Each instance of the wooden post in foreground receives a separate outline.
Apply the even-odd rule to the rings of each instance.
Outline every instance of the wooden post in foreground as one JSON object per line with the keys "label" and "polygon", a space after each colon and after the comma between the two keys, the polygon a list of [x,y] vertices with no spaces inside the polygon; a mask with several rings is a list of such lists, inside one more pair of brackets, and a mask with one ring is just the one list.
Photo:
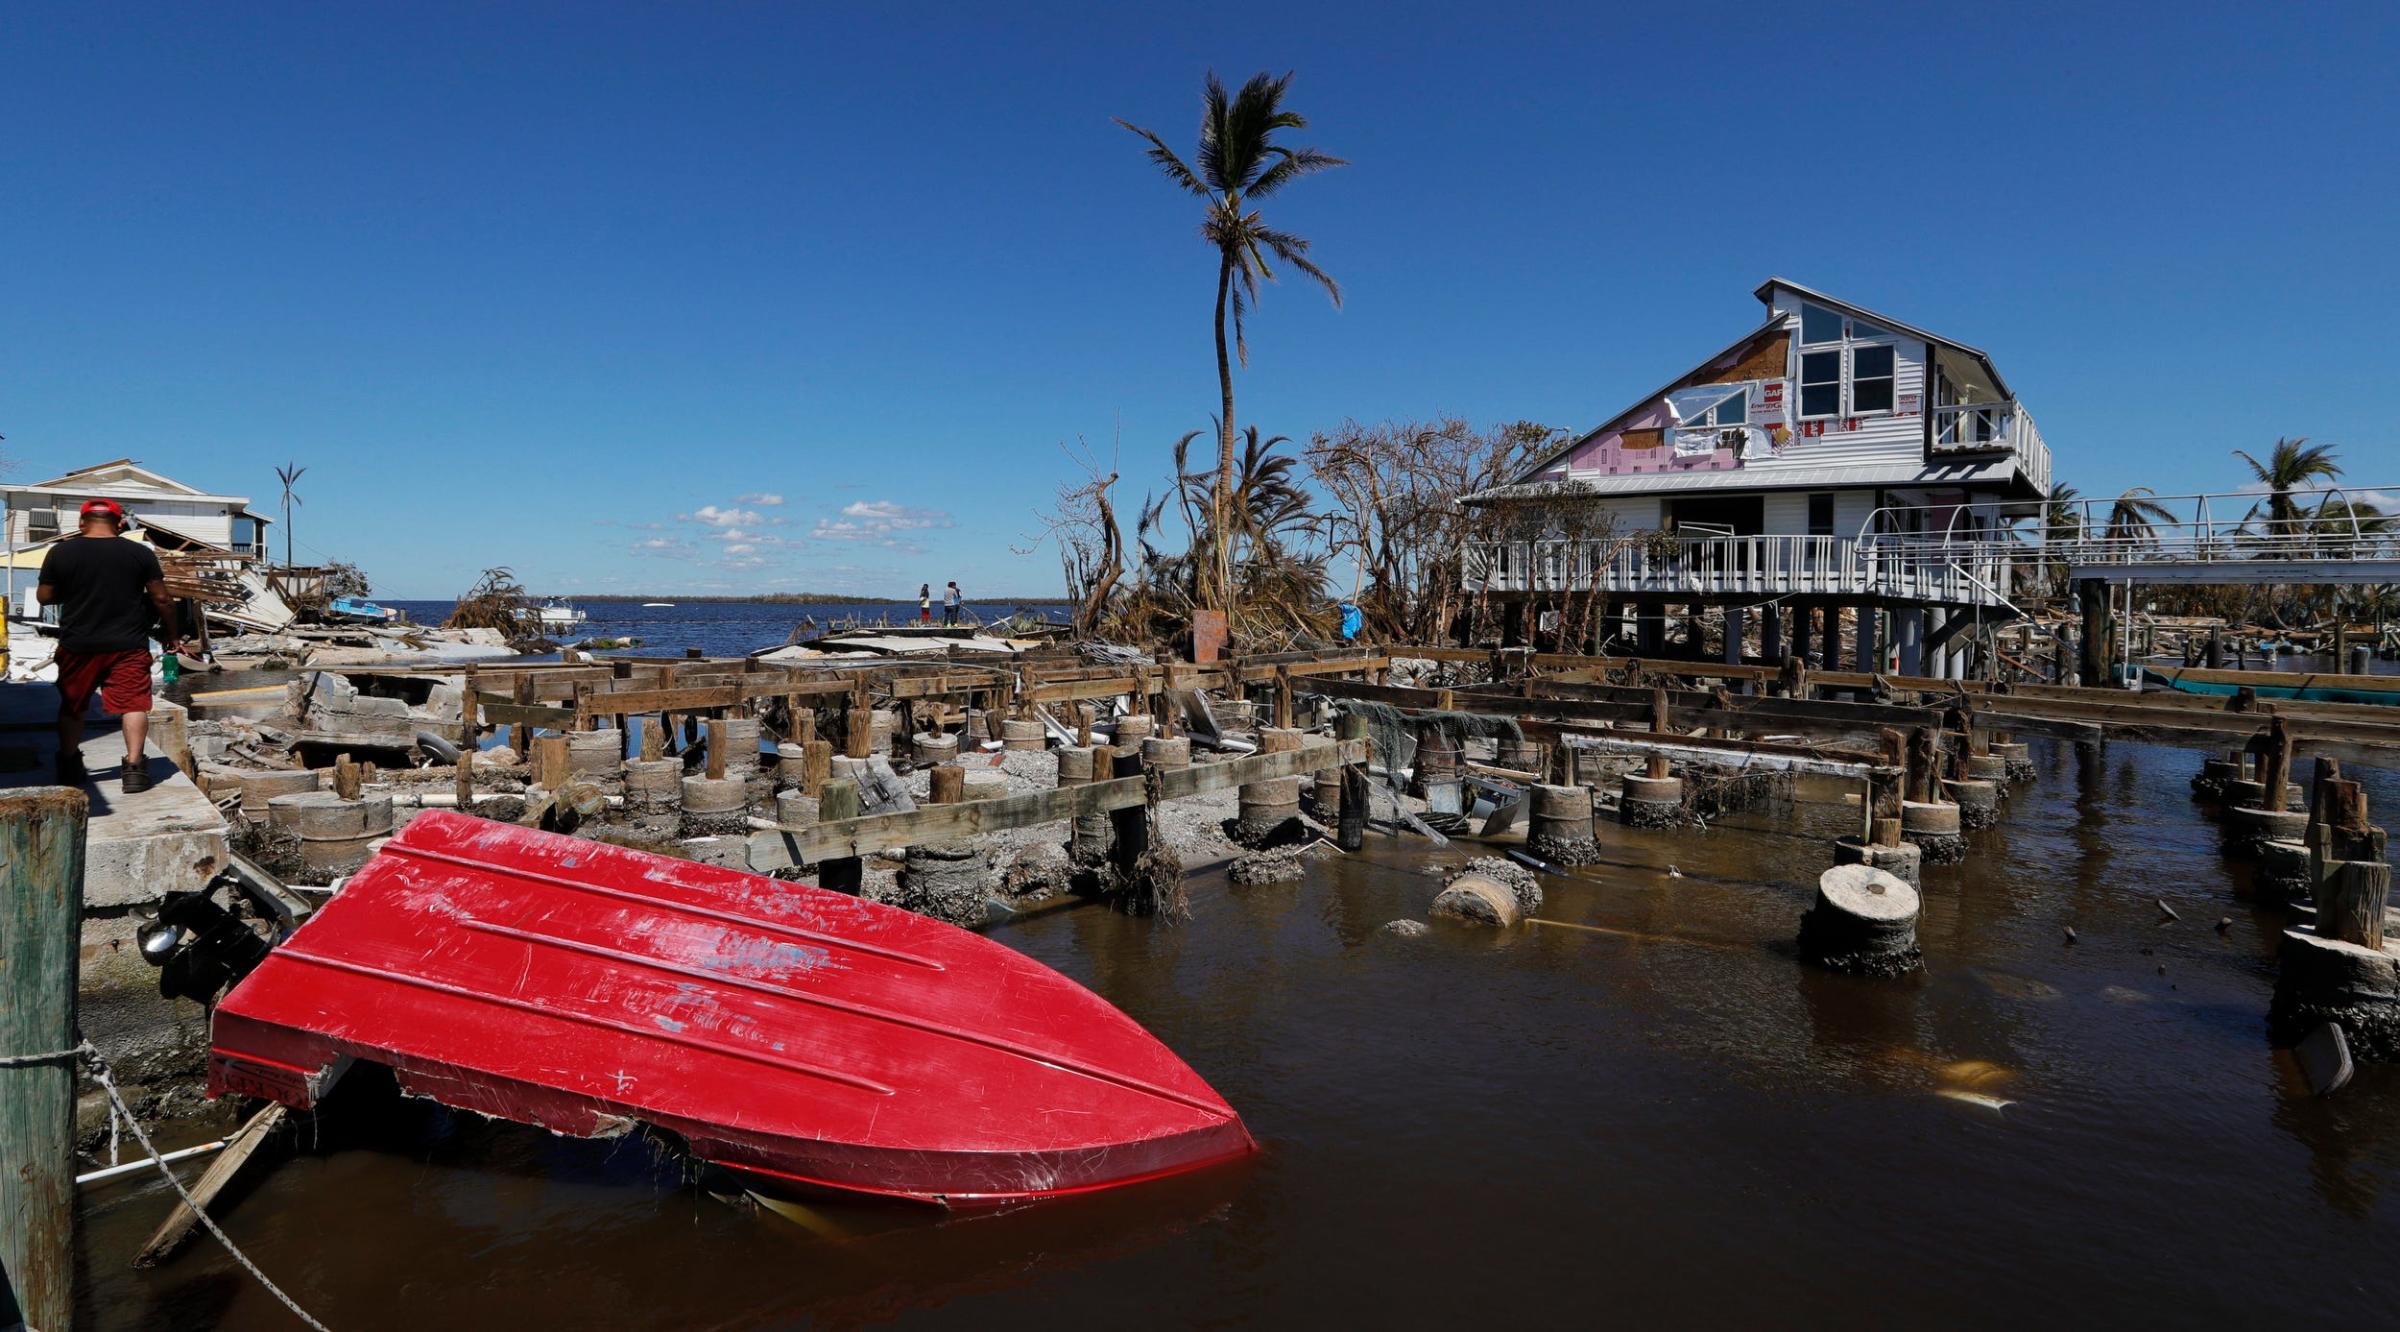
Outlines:
{"label": "wooden post in foreground", "polygon": [[60,786],[12,790],[0,799],[0,967],[0,1057],[19,1058],[60,1053],[62,1057],[0,1068],[0,1258],[27,1326],[58,1332],[71,1326],[73,1312],[75,1059],[63,1054],[75,1045],[87,798],[81,791]]}
{"label": "wooden post in foreground", "polygon": [[[1112,863],[1120,882],[1131,882],[1137,873],[1140,859],[1148,851],[1149,841],[1148,808],[1144,804],[1111,811],[1110,816],[1113,836]],[[1112,756],[1111,776],[1117,778],[1140,777],[1144,770],[1143,757],[1138,747],[1116,749]]]}
{"label": "wooden post in foreground", "polygon": [[823,740],[808,740],[802,747],[802,770],[801,787],[803,794],[812,797],[821,797],[823,788],[830,777],[831,743]]}
{"label": "wooden post in foreground", "polygon": [[[1336,834],[1336,847],[1352,853],[1363,848],[1370,796],[1367,767],[1364,763],[1344,765],[1341,776],[1341,801]],[[1342,740],[1364,740],[1368,738],[1368,724],[1365,716],[1345,711],[1339,718],[1338,734]]]}
{"label": "wooden post in foreground", "polygon": [[[862,810],[861,798],[856,781],[848,778],[829,778],[823,782],[818,798],[820,822],[829,823],[860,817]],[[818,867],[819,887],[854,895],[859,893],[863,880],[863,863],[859,857],[843,857],[825,860]]]}

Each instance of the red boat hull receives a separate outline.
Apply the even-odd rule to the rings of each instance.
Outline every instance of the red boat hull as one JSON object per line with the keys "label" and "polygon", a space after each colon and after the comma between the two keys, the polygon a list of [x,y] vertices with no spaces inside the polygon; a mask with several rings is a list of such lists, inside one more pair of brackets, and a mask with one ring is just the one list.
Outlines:
{"label": "red boat hull", "polygon": [[637,1122],[673,1132],[700,1158],[799,1186],[957,1204],[1019,1201],[1133,1183],[1243,1155],[1255,1147],[1233,1110],[1175,1055],[1122,1012],[1054,971],[984,937],[907,912],[820,889],[439,811],[423,813],[219,1004],[212,1031],[210,1094],[242,1093],[310,1107],[352,1058],[389,1065],[405,1090],[453,1106],[581,1137],[623,1132]]}

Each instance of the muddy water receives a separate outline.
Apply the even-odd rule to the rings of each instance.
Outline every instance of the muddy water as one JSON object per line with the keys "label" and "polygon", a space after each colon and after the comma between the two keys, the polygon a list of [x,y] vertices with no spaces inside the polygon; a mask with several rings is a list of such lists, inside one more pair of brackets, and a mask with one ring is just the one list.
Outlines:
{"label": "muddy water", "polygon": [[[797,1220],[732,1209],[685,1183],[679,1166],[642,1142],[574,1142],[416,1104],[352,1119],[239,1197],[230,1232],[334,1328],[762,1328],[856,1324],[1197,1325],[1323,1319],[1346,1327],[1474,1322],[2022,1326],[2032,1321],[2386,1325],[2400,1284],[2389,1255],[2400,1233],[2400,1073],[2370,1070],[2337,1099],[2312,1101],[2263,1037],[2278,919],[2249,911],[2186,784],[2198,756],[2126,744],[2093,750],[2038,744],[2040,774],[1962,868],[1929,870],[1923,979],[1883,985],[1805,971],[1788,948],[1829,837],[1856,817],[1836,803],[1740,817],[1705,834],[1609,831],[1612,862],[1550,886],[1543,924],[1509,936],[1446,930],[1414,942],[1377,935],[1385,920],[1421,915],[1435,888],[1429,860],[1382,839],[1297,886],[1196,888],[1197,919],[1176,930],[1087,908],[1012,922],[998,936],[1093,986],[1158,1032],[1240,1108],[1265,1148],[1252,1162],[1162,1184],[992,1216],[945,1218],[889,1208],[823,1207]],[[212,1245],[139,1275],[124,1262],[165,1208],[156,1188],[96,1192],[85,1226],[88,1327],[290,1326]],[[2376,806],[2400,811],[2400,781],[2369,775]]]}

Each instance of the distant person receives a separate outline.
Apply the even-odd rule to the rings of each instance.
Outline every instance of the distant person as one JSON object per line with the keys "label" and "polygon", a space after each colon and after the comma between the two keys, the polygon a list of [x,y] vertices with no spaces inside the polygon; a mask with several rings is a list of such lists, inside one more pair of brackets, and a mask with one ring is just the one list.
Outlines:
{"label": "distant person", "polygon": [[155,552],[149,546],[122,538],[124,514],[115,501],[94,498],[81,507],[78,535],[54,546],[44,559],[37,584],[37,601],[60,607],[61,636],[56,658],[60,696],[58,778],[68,784],[81,784],[87,777],[80,757],[85,712],[96,689],[105,711],[119,715],[127,754],[118,780],[124,793],[138,793],[151,787],[144,760],[148,714],[152,706],[149,641],[154,624],[168,653],[180,651],[175,615]]}
{"label": "distant person", "polygon": [[955,626],[959,624],[962,596],[959,586],[954,579],[947,583],[944,599],[945,626]]}
{"label": "distant person", "polygon": [[920,623],[927,625],[932,624],[932,602],[929,584],[922,584],[920,588]]}

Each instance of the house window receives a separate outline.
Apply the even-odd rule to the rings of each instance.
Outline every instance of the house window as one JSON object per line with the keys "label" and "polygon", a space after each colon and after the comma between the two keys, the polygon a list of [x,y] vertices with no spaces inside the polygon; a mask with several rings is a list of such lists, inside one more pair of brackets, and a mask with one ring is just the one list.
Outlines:
{"label": "house window", "polygon": [[1687,427],[1700,426],[1723,427],[1745,425],[1747,420],[1747,390],[1733,394],[1684,423]]}
{"label": "house window", "polygon": [[1801,359],[1800,415],[1804,418],[1817,418],[1837,416],[1841,413],[1841,369],[1843,353],[1837,350],[1803,352]]}
{"label": "house window", "polygon": [[1807,419],[1888,414],[1896,408],[1896,348],[1886,330],[1867,321],[1848,317],[1805,302],[1802,307],[1802,352],[1800,358],[1800,418]]}
{"label": "house window", "polygon": [[1831,493],[1813,493],[1808,496],[1808,534],[1813,537],[1829,537],[1834,534],[1835,514],[1835,496]]}
{"label": "house window", "polygon": [[1851,350],[1851,414],[1858,415],[1890,412],[1893,408],[1896,358],[1895,348],[1887,344],[1854,346]]}

